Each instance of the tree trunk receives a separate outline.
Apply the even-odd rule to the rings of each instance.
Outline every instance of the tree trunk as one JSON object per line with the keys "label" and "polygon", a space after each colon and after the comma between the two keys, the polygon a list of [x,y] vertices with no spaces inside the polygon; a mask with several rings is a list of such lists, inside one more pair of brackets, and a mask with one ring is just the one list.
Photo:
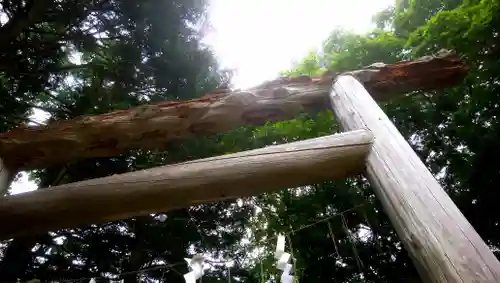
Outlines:
{"label": "tree trunk", "polygon": [[139,217],[130,221],[129,227],[134,235],[133,243],[130,248],[131,256],[130,254],[130,259],[123,264],[123,273],[127,273],[123,277],[122,275],[123,283],[140,283],[140,272],[135,272],[140,269],[143,263],[142,257],[142,241],[145,236],[142,232],[143,225],[146,225],[141,221],[141,217]]}
{"label": "tree trunk", "polygon": [[3,197],[7,193],[11,183],[14,178],[16,174],[16,171],[11,168],[8,168],[6,164],[5,165],[1,157],[0,158],[0,197]]}

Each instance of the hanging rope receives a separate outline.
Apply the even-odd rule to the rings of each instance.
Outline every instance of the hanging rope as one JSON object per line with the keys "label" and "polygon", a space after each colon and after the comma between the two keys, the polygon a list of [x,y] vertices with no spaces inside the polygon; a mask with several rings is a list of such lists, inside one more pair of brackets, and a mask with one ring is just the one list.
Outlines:
{"label": "hanging rope", "polygon": [[341,258],[338,247],[337,246],[336,240],[332,229],[329,221],[328,220],[327,225],[329,232],[330,238],[331,238],[334,245],[335,250],[336,254],[336,259]]}
{"label": "hanging rope", "polygon": [[349,229],[348,230],[347,222],[345,219],[344,215],[341,215],[341,218],[344,230],[347,235],[348,239],[351,244],[353,252],[359,271],[362,275],[363,271],[364,266],[359,256],[353,240],[352,239],[352,235]]}

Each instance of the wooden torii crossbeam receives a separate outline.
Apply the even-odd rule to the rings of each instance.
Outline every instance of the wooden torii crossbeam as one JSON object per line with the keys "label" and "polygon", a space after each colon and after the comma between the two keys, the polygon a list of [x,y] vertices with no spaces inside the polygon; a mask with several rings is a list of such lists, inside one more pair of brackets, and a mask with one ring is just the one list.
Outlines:
{"label": "wooden torii crossbeam", "polygon": [[[375,101],[394,91],[407,91],[445,87],[457,83],[469,69],[453,53],[445,52],[413,61],[387,65],[380,64],[358,71],[316,79],[306,77],[281,79],[247,91],[212,94],[201,99],[184,102],[167,102],[151,106],[55,123],[44,128],[16,130],[0,136],[0,153],[7,165],[17,169],[50,165],[78,158],[115,155],[127,149],[159,147],[166,139],[225,131],[245,123],[255,124],[291,118],[301,111],[325,108],[329,101],[342,128],[348,132],[324,137],[146,170],[58,186],[42,190],[0,198],[0,239],[35,232],[114,220],[224,199],[252,195],[280,188],[298,186],[363,173],[367,176],[406,249],[409,253],[424,282],[500,282],[500,263]],[[47,154],[66,153],[73,148],[77,153],[67,157],[54,157]],[[46,142],[67,146],[63,152]],[[7,180],[5,172],[2,167],[0,180]],[[31,150],[38,145],[42,148],[39,152]],[[124,138],[124,142],[111,139],[117,137]],[[12,151],[20,155],[18,161]]]}
{"label": "wooden torii crossbeam", "polygon": [[[303,112],[313,112],[329,108],[328,94],[333,80],[339,74],[333,74],[317,78],[305,76],[278,79],[248,90],[234,91],[226,90],[209,94],[201,98],[187,101],[166,101],[155,104],[93,116],[85,116],[69,120],[58,121],[48,125],[17,129],[4,133],[0,133],[0,157],[11,171],[46,167],[86,158],[115,156],[132,149],[156,149],[164,147],[167,142],[195,135],[203,135],[226,132],[243,125],[256,125],[271,121],[288,120]],[[446,88],[459,83],[468,71],[468,67],[453,52],[442,52],[434,56],[426,56],[413,61],[405,61],[388,65],[377,63],[360,70],[345,73],[354,75],[367,89],[377,101],[387,100],[395,95],[417,90]]]}
{"label": "wooden torii crossbeam", "polygon": [[361,130],[302,141],[176,164],[107,177],[72,183],[6,197],[0,200],[0,240],[17,235],[123,219],[141,215],[145,215],[198,204],[246,196],[251,196],[277,189],[310,184],[336,179],[340,179],[363,172],[367,155],[371,148],[373,137],[369,131]]}

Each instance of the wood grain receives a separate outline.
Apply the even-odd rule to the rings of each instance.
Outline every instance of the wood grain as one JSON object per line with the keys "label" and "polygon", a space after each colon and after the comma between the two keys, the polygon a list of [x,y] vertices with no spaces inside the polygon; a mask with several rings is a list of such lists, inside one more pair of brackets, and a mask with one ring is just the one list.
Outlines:
{"label": "wood grain", "polygon": [[365,159],[371,147],[373,136],[369,131],[361,130],[269,147],[145,170],[119,175],[63,185],[46,189],[0,198],[0,239],[6,239],[13,236],[69,227],[73,227],[121,219],[209,202],[245,196],[250,196],[276,189],[301,186],[344,177],[359,173],[364,170]]}
{"label": "wood grain", "polygon": [[[10,167],[17,170],[41,168],[87,158],[115,156],[132,149],[161,149],[166,147],[169,142],[196,135],[207,135],[226,132],[243,125],[258,125],[266,122],[291,119],[303,112],[315,112],[329,108],[329,94],[332,81],[338,75],[332,74],[316,78],[305,76],[280,78],[247,90],[220,90],[198,99],[187,101],[164,101],[154,105],[150,105],[93,116],[80,117],[70,120],[57,121],[43,127],[18,128],[6,133],[0,133],[0,155]],[[405,61],[394,64],[377,63],[359,70],[347,72],[361,80],[377,102],[393,98],[395,94],[424,89],[436,89],[452,86],[460,82],[469,69],[453,52],[444,51],[432,56],[426,56],[413,61]]]}
{"label": "wood grain", "polygon": [[351,76],[339,76],[335,82],[331,96],[333,108],[344,130],[349,131],[363,129],[371,130],[375,136],[373,148],[367,159],[367,176],[374,187],[375,191],[391,221],[425,282],[500,282],[500,263],[485,243],[466,219],[403,137],[365,89],[361,83]]}

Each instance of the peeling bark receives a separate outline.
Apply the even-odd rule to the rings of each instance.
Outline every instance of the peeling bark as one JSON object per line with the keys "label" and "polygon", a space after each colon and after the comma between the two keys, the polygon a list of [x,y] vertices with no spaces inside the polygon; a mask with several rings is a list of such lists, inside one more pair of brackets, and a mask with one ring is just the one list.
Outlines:
{"label": "peeling bark", "polygon": [[[223,90],[208,94],[201,98],[187,101],[164,101],[153,105],[149,105],[92,116],[84,116],[73,119],[55,122],[50,125],[15,129],[6,133],[0,133],[0,155],[10,168],[25,169],[40,168],[86,158],[114,156],[132,149],[161,149],[170,141],[196,135],[206,135],[224,132],[246,124],[258,125],[266,122],[290,119],[302,112],[316,112],[328,108],[329,104],[328,96],[333,81],[338,74],[313,78],[308,76],[284,77],[247,90]],[[470,69],[452,51],[442,51],[434,56],[426,56],[413,61],[404,61],[394,64],[375,63],[361,70],[347,72],[358,78],[377,102],[389,99],[395,94],[418,90],[438,89],[452,86],[460,82]]]}

